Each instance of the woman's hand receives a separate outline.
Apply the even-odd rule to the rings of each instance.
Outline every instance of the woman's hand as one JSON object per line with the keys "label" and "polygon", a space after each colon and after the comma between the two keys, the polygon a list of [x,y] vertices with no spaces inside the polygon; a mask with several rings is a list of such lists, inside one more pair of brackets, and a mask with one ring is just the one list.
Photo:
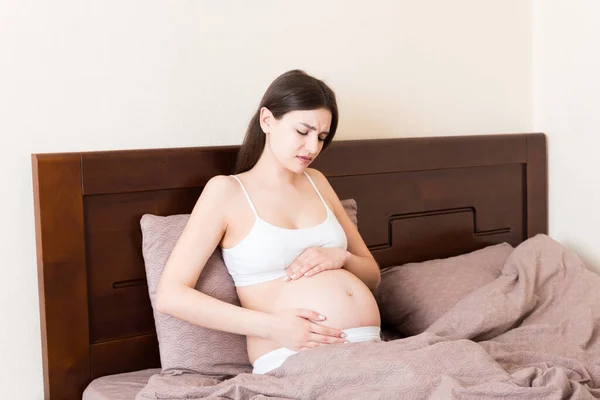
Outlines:
{"label": "woman's hand", "polygon": [[296,351],[300,351],[327,344],[342,343],[348,342],[344,339],[345,335],[341,330],[324,326],[312,321],[324,322],[325,318],[320,316],[320,314],[314,311],[303,309],[285,309],[269,314],[273,317],[269,339],[277,342],[286,348]]}
{"label": "woman's hand", "polygon": [[323,271],[342,268],[347,260],[349,254],[345,249],[337,248],[312,247],[307,249],[296,258],[286,270],[286,275],[283,279],[287,281],[297,279],[304,276],[309,277]]}

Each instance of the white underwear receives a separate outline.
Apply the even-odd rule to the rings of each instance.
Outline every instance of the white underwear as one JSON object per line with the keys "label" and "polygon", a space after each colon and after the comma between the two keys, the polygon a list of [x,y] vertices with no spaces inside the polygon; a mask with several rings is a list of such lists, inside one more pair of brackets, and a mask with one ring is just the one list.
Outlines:
{"label": "white underwear", "polygon": [[[288,357],[297,353],[298,352],[282,347],[266,353],[255,360],[253,367],[253,374],[265,374],[281,366]],[[380,341],[381,340],[380,333],[381,331],[379,326],[366,326],[364,327],[352,328],[341,330],[347,335],[345,339],[349,342]]]}

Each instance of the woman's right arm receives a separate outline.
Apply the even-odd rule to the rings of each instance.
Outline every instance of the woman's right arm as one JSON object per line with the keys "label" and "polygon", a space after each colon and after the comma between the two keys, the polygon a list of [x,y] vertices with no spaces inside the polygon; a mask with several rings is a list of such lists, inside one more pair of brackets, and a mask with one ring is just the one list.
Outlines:
{"label": "woman's right arm", "polygon": [[202,192],[190,216],[187,224],[172,252],[161,276],[157,290],[157,308],[159,312],[168,314],[196,325],[218,330],[245,335],[257,336],[266,338],[270,332],[270,316],[266,313],[245,309],[213,298],[194,289],[200,275],[208,259],[218,245],[227,228],[226,217],[231,191],[231,178],[224,176],[216,176],[209,181]]}

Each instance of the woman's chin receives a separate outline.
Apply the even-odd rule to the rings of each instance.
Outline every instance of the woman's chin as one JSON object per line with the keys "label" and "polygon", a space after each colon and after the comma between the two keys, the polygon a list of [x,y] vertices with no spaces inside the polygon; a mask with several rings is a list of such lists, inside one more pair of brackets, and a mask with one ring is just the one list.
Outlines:
{"label": "woman's chin", "polygon": [[302,165],[298,165],[298,163],[295,165],[288,166],[288,170],[289,170],[292,172],[299,174],[303,173],[307,170],[308,166]]}
{"label": "woman's chin", "polygon": [[302,173],[307,170],[310,164],[296,159],[296,162],[292,163],[292,165],[288,166],[288,169],[294,172],[298,173]]}

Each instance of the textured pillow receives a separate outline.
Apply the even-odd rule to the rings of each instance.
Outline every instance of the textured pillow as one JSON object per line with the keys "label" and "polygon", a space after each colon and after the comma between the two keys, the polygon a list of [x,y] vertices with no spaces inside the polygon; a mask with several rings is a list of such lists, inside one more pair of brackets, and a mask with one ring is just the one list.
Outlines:
{"label": "textured pillow", "polygon": [[407,336],[415,335],[423,332],[434,322],[453,307],[457,302],[473,291],[496,279],[500,275],[504,264],[513,249],[508,242],[483,248],[470,253],[444,259],[439,259],[390,267],[382,271],[380,284],[375,293],[382,319],[386,325]]}
{"label": "textured pillow", "polygon": [[[193,372],[223,378],[246,372],[251,372],[252,368],[248,358],[245,336],[209,329],[180,320],[169,315],[158,312],[155,307],[156,291],[161,274],[172,251],[187,223],[189,215],[160,216],[145,214],[140,221],[142,236],[142,251],[145,264],[149,292],[159,344],[159,350],[163,374],[178,374],[184,372]],[[221,252],[218,247],[207,262],[198,280],[195,289],[220,300],[239,306],[240,302],[232,279],[227,270],[222,258]],[[357,202],[350,198],[341,202],[353,223],[357,226]]]}
{"label": "textured pillow", "polygon": [[346,200],[341,200],[341,204],[342,204],[344,209],[355,226],[356,227],[358,228],[357,209],[357,202],[353,199],[344,199]]}
{"label": "textured pillow", "polygon": [[[163,374],[175,374],[183,372],[193,372],[221,377],[234,376],[240,373],[251,372],[252,368],[247,353],[245,336],[210,329],[195,325],[157,311],[155,306],[157,286],[164,267],[172,251],[187,223],[189,215],[175,215],[164,217],[147,214],[141,218],[142,242],[142,249],[145,265],[149,292],[159,344],[159,350]],[[240,305],[232,279],[223,262],[220,249],[217,248],[207,262],[194,289],[231,304]]]}

